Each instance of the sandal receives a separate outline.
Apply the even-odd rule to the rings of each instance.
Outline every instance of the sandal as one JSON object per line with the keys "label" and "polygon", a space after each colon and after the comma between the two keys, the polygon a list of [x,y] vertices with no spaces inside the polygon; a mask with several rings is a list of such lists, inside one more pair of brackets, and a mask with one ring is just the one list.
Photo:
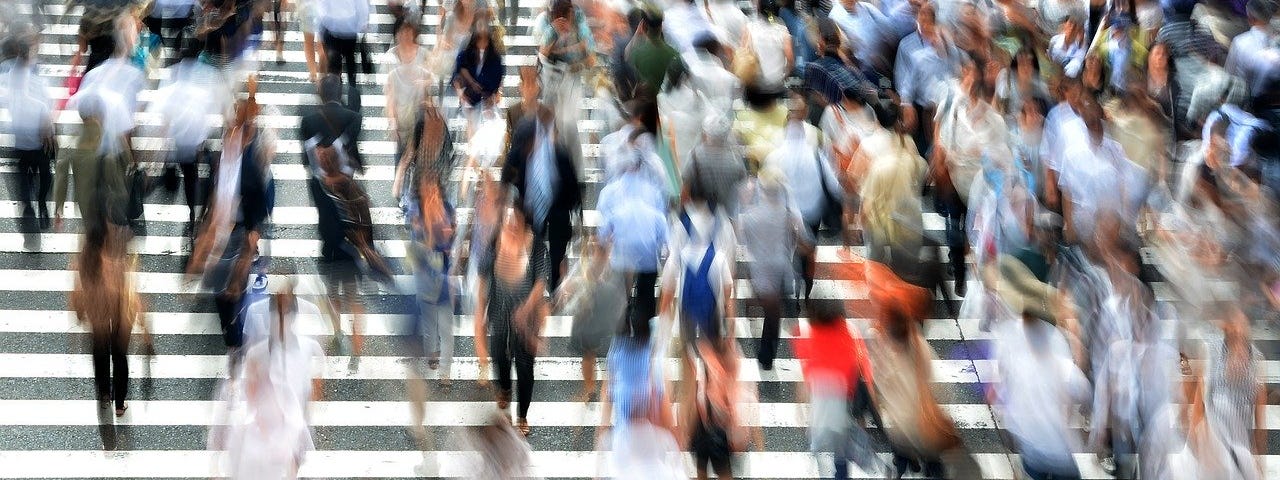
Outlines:
{"label": "sandal", "polygon": [[509,408],[510,400],[510,394],[507,392],[498,391],[496,394],[496,399],[497,405],[500,410],[506,410]]}
{"label": "sandal", "polygon": [[520,418],[516,420],[515,426],[516,430],[524,437],[528,437],[530,434],[531,428],[526,418]]}

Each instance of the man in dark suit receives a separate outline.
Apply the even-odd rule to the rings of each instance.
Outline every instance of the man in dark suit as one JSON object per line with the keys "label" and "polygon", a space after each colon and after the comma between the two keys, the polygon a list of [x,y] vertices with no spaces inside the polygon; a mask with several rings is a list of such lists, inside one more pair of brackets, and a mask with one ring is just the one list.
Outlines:
{"label": "man in dark suit", "polygon": [[334,146],[336,141],[341,147],[340,156],[348,162],[343,168],[363,172],[363,162],[357,147],[361,132],[362,118],[359,113],[347,108],[341,103],[342,83],[338,75],[328,75],[320,81],[319,92],[321,104],[301,118],[299,139],[303,142],[303,164],[312,174],[308,182],[308,188],[319,214],[318,227],[322,242],[322,256],[328,260],[338,260],[344,255],[340,248],[343,237],[343,232],[339,214],[335,205],[325,192],[321,183],[322,174],[316,162],[315,148]]}
{"label": "man in dark suit", "polygon": [[516,188],[519,195],[518,201],[537,237],[535,249],[547,242],[547,253],[550,266],[549,290],[553,291],[559,286],[566,250],[573,236],[572,217],[575,212],[581,219],[582,187],[570,152],[558,139],[555,130],[555,114],[547,105],[539,105],[536,115],[528,116],[517,124],[511,136],[511,146],[502,171],[502,182]]}

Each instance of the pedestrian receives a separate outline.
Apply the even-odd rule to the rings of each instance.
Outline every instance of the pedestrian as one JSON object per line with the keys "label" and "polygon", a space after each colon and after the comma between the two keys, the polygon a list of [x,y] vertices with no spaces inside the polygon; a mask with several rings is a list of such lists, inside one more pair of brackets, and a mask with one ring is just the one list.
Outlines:
{"label": "pedestrian", "polygon": [[764,316],[761,336],[756,351],[756,357],[762,371],[772,370],[777,351],[785,299],[791,282],[794,278],[793,259],[798,248],[811,248],[814,239],[809,238],[800,215],[789,202],[781,174],[774,170],[763,170],[757,178],[744,185],[744,208],[737,221],[737,234],[749,255],[748,269],[753,293],[763,310]]}
{"label": "pedestrian", "polygon": [[808,335],[801,335],[799,329],[794,330],[793,341],[798,359],[802,362],[811,414],[809,430],[810,448],[814,455],[825,452],[833,453],[833,479],[848,479],[848,462],[853,461],[865,472],[872,472],[875,465],[879,464],[870,446],[870,438],[861,426],[859,418],[849,415],[859,407],[875,408],[864,394],[873,390],[871,362],[860,334],[853,333],[846,322],[844,310],[837,305],[829,303],[815,303],[810,306]]}
{"label": "pedestrian", "polygon": [[45,230],[51,226],[48,203],[50,190],[53,183],[52,164],[58,148],[52,100],[47,92],[47,83],[37,70],[36,49],[39,44],[39,35],[34,30],[12,32],[5,43],[6,49],[16,56],[2,66],[8,70],[3,81],[7,94],[6,103],[12,118],[23,120],[11,122],[14,155],[18,160],[18,191],[23,216],[30,219],[39,216],[40,229]]}
{"label": "pedestrian", "polygon": [[359,61],[356,57],[357,53],[365,48],[362,37],[369,24],[371,6],[369,0],[317,0],[317,20],[326,56],[321,70],[329,74],[341,75],[345,71],[347,80],[348,98],[347,104],[356,111],[360,111],[361,102],[357,79]]}
{"label": "pedestrian", "polygon": [[459,52],[452,78],[452,84],[455,91],[463,101],[462,115],[469,120],[469,128],[477,128],[483,113],[495,107],[500,87],[506,71],[503,53],[491,39],[491,32],[488,25],[478,25],[467,44]]}
{"label": "pedestrian", "polygon": [[103,236],[86,236],[82,251],[72,266],[77,273],[75,286],[68,299],[69,305],[76,314],[77,320],[89,327],[97,399],[103,408],[114,401],[116,418],[123,416],[127,409],[129,377],[128,352],[134,325],[143,314],[144,306],[135,289],[132,277],[132,263],[125,254],[123,245],[118,238]]}
{"label": "pedestrian", "polygon": [[652,331],[652,319],[643,319],[633,316],[619,324],[610,348],[608,383],[602,396],[602,424],[598,429],[597,437],[608,451],[613,478],[637,479],[650,478],[670,480],[686,477],[675,434],[678,432],[661,369],[655,358]]}
{"label": "pedestrian", "polygon": [[386,98],[386,110],[389,124],[387,128],[396,144],[396,158],[401,158],[406,150],[412,147],[415,133],[416,115],[423,103],[427,88],[431,81],[429,72],[424,65],[429,51],[417,42],[419,27],[415,21],[399,23],[395,32],[395,43],[384,55],[382,61],[382,72],[387,78],[384,94]]}
{"label": "pedestrian", "polygon": [[515,187],[523,214],[536,237],[538,245],[546,244],[549,290],[554,292],[560,283],[568,246],[574,235],[572,217],[581,217],[583,193],[579,174],[569,150],[561,141],[557,133],[560,123],[556,120],[559,113],[544,103],[539,108],[535,117],[523,119],[511,134],[511,146],[501,173],[502,183]]}
{"label": "pedestrian", "polygon": [[482,372],[486,371],[492,361],[497,384],[496,397],[498,409],[505,412],[509,408],[512,390],[511,367],[516,369],[517,405],[515,427],[523,435],[528,436],[531,432],[527,416],[533,399],[535,358],[542,347],[541,331],[547,314],[545,295],[547,290],[546,271],[548,267],[545,254],[537,243],[535,234],[519,208],[508,208],[492,248],[492,263],[480,269],[489,276],[477,293],[477,307],[475,326],[476,350]]}

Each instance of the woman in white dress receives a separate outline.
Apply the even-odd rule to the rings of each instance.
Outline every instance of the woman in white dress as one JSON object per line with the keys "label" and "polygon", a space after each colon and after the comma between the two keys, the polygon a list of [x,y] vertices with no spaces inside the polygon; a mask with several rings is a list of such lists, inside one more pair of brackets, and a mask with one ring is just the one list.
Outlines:
{"label": "woman in white dress", "polygon": [[388,130],[397,144],[397,158],[400,158],[413,140],[417,115],[432,74],[426,69],[426,62],[429,54],[428,50],[417,42],[418,26],[415,22],[407,21],[401,23],[395,33],[395,44],[384,54],[382,62],[382,73],[386,74],[385,94],[389,125]]}
{"label": "woman in white dress", "polygon": [[298,311],[298,304],[291,285],[287,285],[282,292],[271,299],[271,334],[268,338],[247,348],[237,376],[222,388],[222,397],[227,403],[227,410],[219,414],[226,416],[224,428],[211,431],[210,448],[227,451],[227,469],[223,472],[231,479],[295,479],[306,452],[314,448],[306,410],[309,401],[320,392],[318,375],[312,375],[324,356],[322,347],[313,339],[298,334],[293,327]]}

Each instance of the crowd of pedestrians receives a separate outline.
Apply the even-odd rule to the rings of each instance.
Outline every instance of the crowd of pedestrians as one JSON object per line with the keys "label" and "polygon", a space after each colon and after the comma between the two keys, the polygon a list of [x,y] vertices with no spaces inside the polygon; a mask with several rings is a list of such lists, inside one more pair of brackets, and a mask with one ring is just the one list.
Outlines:
{"label": "crowd of pedestrians", "polygon": [[[230,405],[209,446],[228,452],[232,478],[293,478],[313,445],[306,406],[323,391],[313,368],[325,349],[294,328],[302,314],[328,318],[336,336],[349,329],[353,363],[364,353],[362,290],[373,285],[405,297],[412,436],[426,443],[427,399],[455,380],[455,329],[469,316],[480,378],[500,413],[468,436],[482,463],[478,478],[510,478],[534,473],[525,437],[538,434],[538,356],[546,354],[548,316],[571,317],[570,351],[583,362],[579,400],[603,403],[597,442],[616,478],[685,478],[685,451],[698,478],[734,478],[735,456],[771,443],[752,412],[759,395],[748,369],[770,372],[787,351],[801,361],[805,383],[790,401],[806,402],[811,451],[834,454],[833,477],[848,478],[851,463],[870,476],[978,479],[982,473],[933,380],[936,353],[925,337],[936,318],[972,319],[992,340],[986,356],[995,366],[984,393],[1024,474],[1035,479],[1081,479],[1081,461],[1097,462],[1116,478],[1262,478],[1267,444],[1264,357],[1250,333],[1280,310],[1280,131],[1280,8],[1274,0],[1022,0],[650,1],[551,0],[543,6],[456,0],[437,6],[406,0],[157,0],[85,7],[63,99],[40,71],[41,30],[33,23],[6,21],[0,77],[9,114],[20,206],[37,230],[77,230],[82,236],[70,306],[90,328],[98,398],[126,416],[131,331],[145,330],[129,247],[151,189],[181,185],[188,212],[188,271],[216,307],[229,354],[230,377],[215,395]],[[268,288],[275,183],[273,164],[303,164],[321,246],[317,267],[325,283],[313,298],[295,293],[291,279]],[[300,157],[284,155],[279,132],[259,119],[281,113],[259,103],[259,49],[281,53],[285,35],[301,30],[313,104],[299,111]],[[389,259],[374,240],[373,199],[384,197],[401,207],[406,257]],[[395,144],[392,192],[367,190],[364,140],[385,136]],[[537,50],[529,61],[506,57],[512,34],[532,36]],[[604,114],[598,136],[579,128],[587,100]],[[360,105],[363,93],[384,93],[386,106]],[[519,98],[503,97],[507,77],[519,78]],[[138,146],[142,136],[164,138],[160,150]],[[367,115],[384,106],[385,132]],[[54,123],[64,110],[78,118],[74,126]],[[395,22],[371,24],[371,14],[386,11]],[[893,452],[888,463],[874,453],[880,443]],[[423,43],[428,19],[437,35]]]}

